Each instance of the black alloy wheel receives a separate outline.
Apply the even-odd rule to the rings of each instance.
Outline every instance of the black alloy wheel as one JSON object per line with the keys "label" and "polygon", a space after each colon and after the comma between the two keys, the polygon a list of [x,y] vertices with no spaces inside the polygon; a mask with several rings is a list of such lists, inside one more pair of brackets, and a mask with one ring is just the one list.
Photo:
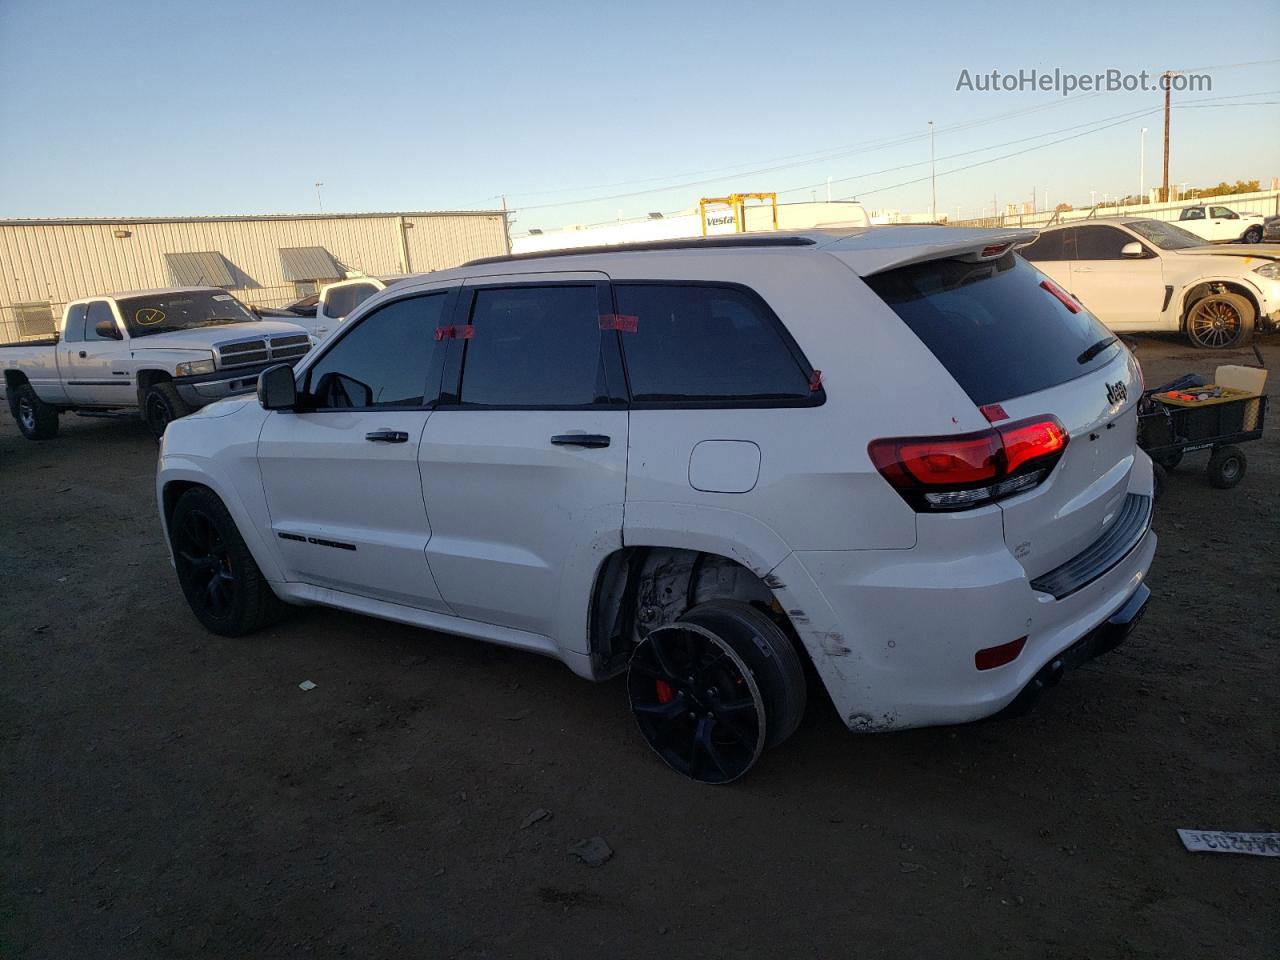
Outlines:
{"label": "black alloy wheel", "polygon": [[729,783],[745,774],[758,759],[766,744],[766,722],[764,700],[751,671],[733,648],[715,633],[697,624],[678,622],[654,630],[636,647],[628,670],[628,690],[631,708],[641,731],[653,750],[672,768],[697,781],[716,784]]}
{"label": "black alloy wheel", "polygon": [[238,585],[228,548],[214,518],[206,511],[196,508],[184,512],[181,525],[174,532],[175,561],[180,581],[190,604],[202,621],[207,617],[215,621],[229,620],[234,610]]}

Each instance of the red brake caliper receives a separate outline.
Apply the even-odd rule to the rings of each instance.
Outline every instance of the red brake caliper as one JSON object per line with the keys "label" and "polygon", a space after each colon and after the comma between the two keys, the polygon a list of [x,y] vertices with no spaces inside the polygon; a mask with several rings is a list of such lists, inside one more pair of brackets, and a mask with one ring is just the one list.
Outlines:
{"label": "red brake caliper", "polygon": [[671,685],[662,680],[655,680],[657,698],[659,703],[664,704],[671,702],[675,696],[675,692]]}

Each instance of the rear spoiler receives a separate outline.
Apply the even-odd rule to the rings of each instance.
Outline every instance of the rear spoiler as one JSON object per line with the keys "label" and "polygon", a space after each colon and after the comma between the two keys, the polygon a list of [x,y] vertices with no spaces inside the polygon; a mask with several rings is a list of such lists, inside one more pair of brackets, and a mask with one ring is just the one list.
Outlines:
{"label": "rear spoiler", "polygon": [[[908,265],[942,259],[950,259],[968,262],[980,262],[997,259],[1012,249],[1030,244],[1038,237],[1040,231],[1032,229],[1000,230],[993,229],[971,230],[955,229],[957,235],[953,240],[949,238],[925,245],[893,246],[857,250],[856,271],[862,276],[869,276]],[[831,249],[833,253],[852,253],[854,247]]]}

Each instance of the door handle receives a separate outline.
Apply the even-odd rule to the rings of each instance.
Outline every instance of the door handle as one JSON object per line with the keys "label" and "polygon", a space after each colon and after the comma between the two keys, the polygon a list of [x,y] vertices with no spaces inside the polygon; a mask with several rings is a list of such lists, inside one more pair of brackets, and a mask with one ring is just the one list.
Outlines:
{"label": "door handle", "polygon": [[551,436],[551,444],[561,446],[576,446],[588,448],[605,448],[610,445],[611,439],[608,435],[592,434],[564,434]]}
{"label": "door handle", "polygon": [[1092,272],[1093,268],[1087,267],[1074,267],[1074,272],[1081,273],[1088,272]]}
{"label": "door handle", "polygon": [[80,350],[78,353],[78,357],[81,358],[86,358],[87,354],[85,350]]}
{"label": "door handle", "polygon": [[370,432],[366,434],[365,439],[372,442],[393,443],[404,443],[408,441],[409,437],[407,432],[385,429]]}

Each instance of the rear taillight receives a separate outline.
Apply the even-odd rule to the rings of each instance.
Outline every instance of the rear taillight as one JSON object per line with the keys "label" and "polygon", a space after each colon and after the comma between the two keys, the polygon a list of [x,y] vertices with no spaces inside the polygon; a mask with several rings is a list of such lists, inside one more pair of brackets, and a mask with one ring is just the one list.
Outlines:
{"label": "rear taillight", "polygon": [[916,510],[956,510],[979,506],[1030,489],[1047,477],[1064,451],[1070,437],[1056,417],[1044,416],[1014,422],[974,433],[947,436],[912,438],[889,438],[872,441],[868,447],[869,456],[879,472]]}

